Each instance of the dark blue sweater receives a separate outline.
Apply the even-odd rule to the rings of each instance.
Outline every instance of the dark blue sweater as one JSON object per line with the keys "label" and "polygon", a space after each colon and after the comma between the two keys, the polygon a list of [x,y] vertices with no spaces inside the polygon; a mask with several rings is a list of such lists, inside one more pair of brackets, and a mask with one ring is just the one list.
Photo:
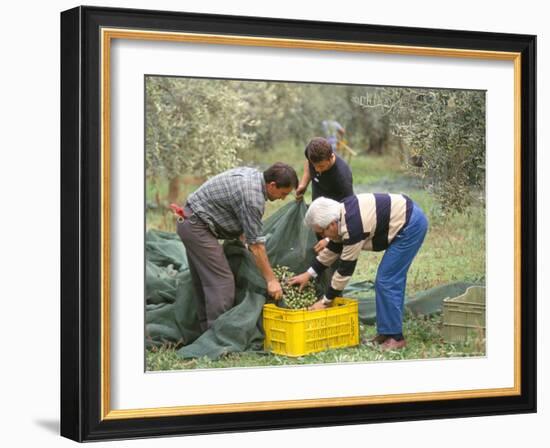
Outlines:
{"label": "dark blue sweater", "polygon": [[309,167],[312,185],[312,200],[322,196],[341,202],[345,197],[353,196],[353,182],[351,169],[343,159],[336,155],[336,160],[333,166],[328,170],[322,173],[317,173],[314,168],[313,164],[309,161]]}

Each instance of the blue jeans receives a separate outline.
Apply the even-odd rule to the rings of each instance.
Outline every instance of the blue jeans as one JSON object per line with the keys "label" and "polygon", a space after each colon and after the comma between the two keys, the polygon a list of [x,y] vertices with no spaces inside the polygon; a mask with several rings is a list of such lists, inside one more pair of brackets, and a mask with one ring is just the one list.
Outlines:
{"label": "blue jeans", "polygon": [[398,334],[402,333],[403,314],[407,273],[412,262],[423,242],[428,228],[428,221],[422,210],[418,205],[414,204],[408,224],[399,232],[386,250],[378,268],[375,282],[377,333],[382,334]]}

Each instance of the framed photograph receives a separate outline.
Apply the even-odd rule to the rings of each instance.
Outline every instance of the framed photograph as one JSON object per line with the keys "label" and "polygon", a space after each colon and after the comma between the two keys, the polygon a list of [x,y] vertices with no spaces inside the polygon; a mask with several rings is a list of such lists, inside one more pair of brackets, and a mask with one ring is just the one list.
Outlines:
{"label": "framed photograph", "polygon": [[536,36],[90,7],[79,7],[61,13],[61,435],[77,441],[133,438],[536,412]]}

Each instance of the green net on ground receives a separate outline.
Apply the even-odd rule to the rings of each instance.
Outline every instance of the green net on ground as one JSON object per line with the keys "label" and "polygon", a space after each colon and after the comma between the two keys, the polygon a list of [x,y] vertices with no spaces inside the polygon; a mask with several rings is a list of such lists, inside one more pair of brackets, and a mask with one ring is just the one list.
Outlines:
{"label": "green net on ground", "polygon": [[[262,310],[266,300],[266,284],[255,264],[252,254],[238,241],[225,241],[224,251],[236,280],[236,302],[234,307],[219,317],[211,328],[201,335],[197,319],[193,287],[183,244],[175,233],[149,231],[146,235],[146,280],[145,291],[146,299],[146,347],[158,346],[168,343],[178,346],[178,355],[183,358],[208,357],[214,360],[229,352],[260,351],[263,347]],[[264,231],[267,237],[266,248],[272,266],[279,265],[288,266],[294,273],[301,273],[310,266],[315,254],[312,248],[317,241],[314,233],[302,224],[307,207],[303,202],[293,201],[280,209],[264,222]],[[428,314],[440,311],[443,298],[461,294],[471,283],[456,283],[435,288],[408,299],[405,304],[414,312]],[[375,320],[374,290],[372,282],[364,281],[350,284],[343,294],[359,300],[359,315],[362,322],[370,324]],[[330,277],[326,274],[317,286],[322,292]]]}

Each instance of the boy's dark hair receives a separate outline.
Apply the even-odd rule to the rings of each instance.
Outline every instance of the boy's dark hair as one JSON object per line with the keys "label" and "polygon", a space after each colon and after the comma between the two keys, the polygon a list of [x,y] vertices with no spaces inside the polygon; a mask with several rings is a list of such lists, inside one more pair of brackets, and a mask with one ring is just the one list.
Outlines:
{"label": "boy's dark hair", "polygon": [[316,137],[311,140],[306,147],[306,153],[307,157],[311,163],[318,163],[322,161],[330,160],[333,153],[332,147],[330,143],[324,138],[320,137]]}
{"label": "boy's dark hair", "polygon": [[277,188],[287,188],[291,186],[295,189],[298,184],[298,178],[295,170],[290,166],[286,164],[281,162],[277,162],[271,166],[263,172],[264,179],[267,184],[272,182],[276,183]]}

